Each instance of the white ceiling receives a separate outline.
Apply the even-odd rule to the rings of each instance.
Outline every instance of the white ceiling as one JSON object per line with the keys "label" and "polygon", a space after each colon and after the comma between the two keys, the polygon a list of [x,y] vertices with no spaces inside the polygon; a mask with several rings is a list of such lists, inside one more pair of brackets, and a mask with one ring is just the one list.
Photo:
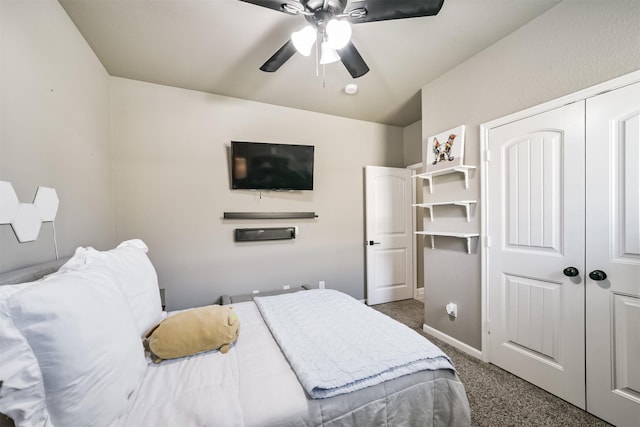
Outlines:
{"label": "white ceiling", "polygon": [[[110,75],[324,113],[398,126],[406,126],[420,119],[420,91],[423,86],[557,4],[559,0],[446,0],[438,16],[367,23],[354,25],[352,40],[372,71],[354,81],[340,62],[327,65],[324,88],[322,76],[316,77],[315,55],[306,57],[296,54],[275,73],[264,73],[258,69],[290,36],[291,32],[302,28],[306,23],[303,17],[289,15],[236,0],[58,0],[103,64]],[[344,94],[344,85],[352,82],[358,83],[359,91],[354,97]]]}

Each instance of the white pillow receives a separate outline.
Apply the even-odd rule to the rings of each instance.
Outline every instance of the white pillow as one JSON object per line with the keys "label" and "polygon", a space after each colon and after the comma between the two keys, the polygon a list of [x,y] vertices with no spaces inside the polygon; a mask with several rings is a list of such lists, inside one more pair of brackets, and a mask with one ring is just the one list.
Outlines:
{"label": "white pillow", "polygon": [[77,270],[82,268],[85,266],[87,259],[88,250],[93,248],[78,247],[75,251],[74,255],[66,262],[54,273],[52,275],[58,274],[62,274],[67,272]]}
{"label": "white pillow", "polygon": [[26,339],[37,359],[43,379],[46,399],[46,406],[54,424],[61,426],[80,425],[86,426],[108,425],[122,415],[127,406],[127,401],[144,374],[146,367],[143,348],[135,326],[130,308],[113,274],[106,269],[89,265],[79,270],[51,276],[11,295],[6,302],[8,313],[17,328]]}
{"label": "white pillow", "polygon": [[162,319],[162,309],[157,276],[155,269],[146,254],[148,247],[140,239],[135,239],[123,242],[114,249],[107,251],[98,251],[92,248],[87,248],[86,255],[87,259],[86,264],[92,266],[99,266],[109,268],[117,278],[130,306],[140,336],[144,336],[146,332],[159,323]]}
{"label": "white pillow", "polygon": [[27,341],[15,326],[8,312],[7,302],[10,296],[32,285],[32,283],[22,283],[24,284],[0,286],[0,378],[2,382],[0,389],[0,413],[7,415],[13,420],[16,427],[27,426],[52,426],[46,405],[43,381],[37,359]]}

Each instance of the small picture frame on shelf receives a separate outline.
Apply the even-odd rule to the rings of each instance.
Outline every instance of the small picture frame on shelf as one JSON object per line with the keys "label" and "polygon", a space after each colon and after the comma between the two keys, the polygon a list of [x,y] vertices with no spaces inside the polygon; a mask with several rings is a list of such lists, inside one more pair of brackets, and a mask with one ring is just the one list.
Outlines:
{"label": "small picture frame on shelf", "polygon": [[424,155],[424,168],[425,172],[432,172],[457,166],[463,165],[465,132],[465,125],[461,125],[457,127],[429,137],[423,149]]}

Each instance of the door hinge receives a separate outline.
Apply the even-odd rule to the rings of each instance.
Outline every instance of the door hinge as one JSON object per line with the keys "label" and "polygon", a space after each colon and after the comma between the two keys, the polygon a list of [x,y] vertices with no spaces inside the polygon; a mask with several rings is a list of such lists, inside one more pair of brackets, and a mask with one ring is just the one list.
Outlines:
{"label": "door hinge", "polygon": [[486,248],[490,248],[491,246],[491,241],[490,236],[485,236],[484,241],[485,239],[485,246]]}
{"label": "door hinge", "polygon": [[487,335],[490,335],[490,321],[486,321],[485,324],[485,330]]}
{"label": "door hinge", "polygon": [[491,159],[490,150],[486,149],[488,150],[485,150],[484,155],[485,159],[483,159],[487,162],[490,162]]}

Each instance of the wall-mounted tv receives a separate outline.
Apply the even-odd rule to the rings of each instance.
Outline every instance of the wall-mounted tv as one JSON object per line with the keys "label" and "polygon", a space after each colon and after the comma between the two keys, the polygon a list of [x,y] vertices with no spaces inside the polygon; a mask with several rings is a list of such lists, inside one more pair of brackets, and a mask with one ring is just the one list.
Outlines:
{"label": "wall-mounted tv", "polygon": [[314,146],[301,145],[231,141],[231,148],[232,189],[275,190],[313,190],[314,163]]}

